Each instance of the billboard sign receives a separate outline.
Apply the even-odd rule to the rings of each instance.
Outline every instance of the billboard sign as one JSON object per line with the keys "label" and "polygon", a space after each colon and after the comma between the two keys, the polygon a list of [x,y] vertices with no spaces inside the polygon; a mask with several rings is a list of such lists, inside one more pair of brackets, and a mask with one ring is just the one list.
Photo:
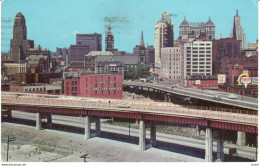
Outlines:
{"label": "billboard sign", "polygon": [[218,84],[225,84],[226,82],[226,74],[218,74]]}

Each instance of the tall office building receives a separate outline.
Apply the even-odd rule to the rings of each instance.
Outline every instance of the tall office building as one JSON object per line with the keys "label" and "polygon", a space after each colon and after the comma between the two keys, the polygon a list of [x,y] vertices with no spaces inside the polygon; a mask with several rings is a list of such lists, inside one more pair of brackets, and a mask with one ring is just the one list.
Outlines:
{"label": "tall office building", "polygon": [[199,74],[200,75],[212,76],[212,41],[191,41],[193,42],[188,42],[184,43],[183,47],[182,66],[182,77],[183,79],[187,79],[190,76]]}
{"label": "tall office building", "polygon": [[161,48],[168,47],[173,47],[174,33],[174,26],[171,22],[171,15],[165,12],[162,14],[162,18],[156,23],[155,28],[155,71],[159,73],[160,73],[161,63]]}
{"label": "tall office building", "polygon": [[87,46],[89,47],[89,51],[102,51],[102,34],[94,33],[92,34],[77,34],[76,37],[76,45],[79,46]]}
{"label": "tall office building", "polygon": [[182,70],[181,65],[182,56],[181,51],[181,47],[168,47],[166,48],[162,48],[161,50],[162,54],[161,63],[161,77],[166,79],[168,80],[175,81],[181,79],[181,74]]}
{"label": "tall office building", "polygon": [[206,23],[202,22],[188,22],[184,16],[184,19],[180,25],[179,28],[179,36],[183,39],[181,40],[188,41],[189,36],[190,37],[198,38],[202,35],[205,35],[207,39],[213,40],[214,38],[215,40],[215,26],[209,16],[209,20]]}
{"label": "tall office building", "polygon": [[34,41],[32,40],[27,40],[27,34],[26,21],[24,16],[20,11],[15,17],[14,21],[13,32],[13,39],[11,39],[10,44],[10,50],[11,60],[15,62],[20,62],[26,59],[26,51],[34,47]]}
{"label": "tall office building", "polygon": [[76,45],[71,45],[69,49],[69,66],[75,68],[84,68],[84,56],[90,52],[93,51],[102,51],[102,34],[94,33],[92,34],[77,34],[76,37]]}
{"label": "tall office building", "polygon": [[241,40],[241,45],[240,49],[243,50],[246,48],[246,36],[242,28],[241,23],[241,19],[239,15],[238,14],[238,10],[236,10],[236,16],[234,16],[233,29],[231,31],[230,37],[235,39],[237,40]]}

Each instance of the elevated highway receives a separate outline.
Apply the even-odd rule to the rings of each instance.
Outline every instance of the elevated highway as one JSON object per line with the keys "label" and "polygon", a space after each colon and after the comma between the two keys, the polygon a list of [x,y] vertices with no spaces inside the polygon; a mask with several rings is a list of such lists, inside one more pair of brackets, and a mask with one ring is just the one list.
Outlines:
{"label": "elevated highway", "polygon": [[249,109],[257,111],[258,109],[258,99],[256,98],[247,97],[241,96],[240,95],[238,99],[229,99],[227,96],[230,94],[222,92],[221,96],[221,100],[217,100],[213,98],[216,96],[216,93],[211,93],[203,91],[198,91],[188,88],[182,88],[175,86],[172,87],[158,84],[150,83],[134,82],[130,82],[124,81],[123,84],[125,87],[129,87],[146,88],[153,89],[164,93],[175,94],[192,98],[198,99],[215,103],[218,103],[230,106],[235,106],[239,108],[242,108]]}
{"label": "elevated highway", "polygon": [[206,110],[189,109],[169,103],[141,102],[129,100],[115,100],[91,98],[72,97],[49,95],[42,95],[34,94],[3,92],[1,101],[2,109],[7,110],[7,116],[11,117],[11,110],[18,110],[37,113],[36,124],[36,129],[41,131],[41,119],[47,118],[47,122],[51,127],[51,115],[58,114],[72,116],[79,116],[86,117],[85,138],[90,139],[90,124],[94,122],[96,125],[96,136],[100,136],[100,118],[103,117],[115,118],[136,119],[140,120],[140,125],[139,144],[141,151],[145,150],[146,144],[146,128],[151,128],[150,137],[150,142],[152,146],[156,146],[156,122],[166,122],[187,125],[197,125],[206,130],[206,153],[205,157],[206,161],[213,161],[213,153],[212,149],[213,137],[213,128],[217,139],[218,139],[218,159],[223,160],[224,153],[223,152],[223,146],[222,131],[229,130],[258,134],[258,119],[257,115],[241,114],[239,112],[235,113]]}

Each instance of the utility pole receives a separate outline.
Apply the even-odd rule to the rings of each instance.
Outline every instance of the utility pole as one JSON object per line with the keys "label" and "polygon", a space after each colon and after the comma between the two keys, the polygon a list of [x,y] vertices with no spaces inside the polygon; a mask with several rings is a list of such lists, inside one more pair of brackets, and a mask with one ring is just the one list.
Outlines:
{"label": "utility pole", "polygon": [[13,141],[17,138],[14,138],[16,137],[10,138],[8,134],[7,145],[7,161],[8,163],[9,154],[8,156],[9,152],[9,142]]}
{"label": "utility pole", "polygon": [[129,141],[130,139],[130,121],[129,123]]}

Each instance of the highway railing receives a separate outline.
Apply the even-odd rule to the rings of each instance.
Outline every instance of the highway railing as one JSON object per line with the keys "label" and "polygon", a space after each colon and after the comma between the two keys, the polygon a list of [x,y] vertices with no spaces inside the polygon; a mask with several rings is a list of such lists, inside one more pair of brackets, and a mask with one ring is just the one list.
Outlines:
{"label": "highway railing", "polygon": [[135,111],[146,112],[162,114],[176,114],[184,116],[195,117],[200,117],[214,119],[219,119],[227,121],[231,121],[257,124],[259,118],[255,115],[245,114],[240,114],[240,112],[232,112],[234,113],[226,112],[221,112],[210,110],[201,110],[186,108],[169,103],[139,102],[129,101],[125,101],[125,104],[122,105],[122,101],[115,101],[115,100],[108,102],[107,100],[101,101],[87,100],[69,99],[55,98],[51,99],[47,98],[20,97],[11,96],[2,96],[2,104],[8,104],[39,105],[55,106],[70,107],[82,107],[84,108],[89,107],[98,109],[109,110],[114,110]]}

